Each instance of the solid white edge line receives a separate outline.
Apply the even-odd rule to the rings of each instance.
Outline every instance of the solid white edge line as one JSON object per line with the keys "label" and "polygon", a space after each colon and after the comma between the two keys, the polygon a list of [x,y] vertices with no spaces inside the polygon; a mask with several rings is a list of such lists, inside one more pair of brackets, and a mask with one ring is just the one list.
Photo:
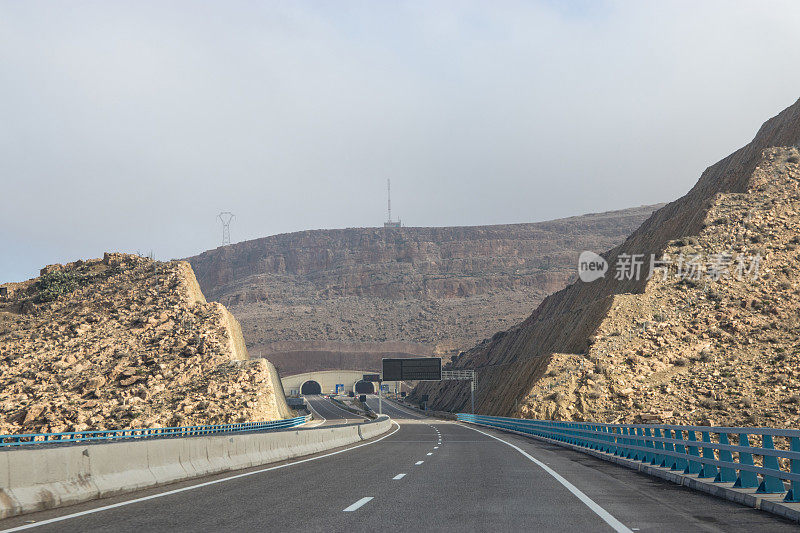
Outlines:
{"label": "solid white edge line", "polygon": [[371,500],[375,497],[364,497],[354,503],[343,510],[343,512],[350,512],[354,511],[358,509]]}
{"label": "solid white edge line", "polygon": [[[319,408],[324,407],[325,410],[332,412],[331,406],[331,402],[323,395],[317,395],[316,401],[320,402]],[[349,423],[347,418],[332,419],[336,421],[343,420],[345,424]],[[334,411],[334,417],[336,414]]]}
{"label": "solid white edge line", "polygon": [[420,465],[424,463],[424,461],[418,461],[414,464],[416,465]]}
{"label": "solid white edge line", "polygon": [[317,414],[318,416],[322,418],[322,422],[312,427],[318,427],[324,424],[324,423],[328,420],[324,417],[314,409],[313,408],[311,404],[310,400],[307,399],[308,405],[311,412]]}
{"label": "solid white edge line", "polygon": [[363,419],[367,420],[369,418],[368,417],[354,413],[350,412],[338,405],[332,400],[326,397],[325,397],[328,402],[338,409],[344,412],[349,415],[359,416]]}
{"label": "solid white edge line", "polygon": [[419,415],[419,414],[408,410],[391,400],[387,399],[387,401],[391,407],[407,415],[412,415],[413,419],[422,420],[428,417]]}
{"label": "solid white edge line", "polygon": [[314,457],[299,460],[293,462],[235,475],[223,478],[147,496],[66,515],[0,531],[0,533],[8,533],[25,530],[41,526],[120,507],[200,488],[228,481],[300,464],[336,455],[376,443],[395,434],[401,427],[393,419],[391,423],[397,426],[396,430],[373,441],[364,443],[341,450]]}
{"label": "solid white edge line", "polygon": [[392,478],[394,480],[399,480],[403,478],[406,474],[405,473],[401,473]]}
{"label": "solid white edge line", "polygon": [[477,429],[466,423],[461,425],[503,443],[514,449],[543,469],[586,505],[590,509],[599,516],[610,526],[616,531],[622,533],[632,533],[632,531],[576,487],[563,477],[544,463],[529,454],[517,446],[500,438]]}

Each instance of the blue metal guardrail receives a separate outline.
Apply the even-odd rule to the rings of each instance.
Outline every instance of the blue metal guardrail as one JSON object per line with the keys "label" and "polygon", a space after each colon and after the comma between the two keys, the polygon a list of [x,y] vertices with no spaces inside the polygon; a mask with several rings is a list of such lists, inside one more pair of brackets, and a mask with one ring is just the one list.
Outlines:
{"label": "blue metal guardrail", "polygon": [[[771,494],[786,493],[785,502],[800,502],[800,430],[742,427],[713,427],[666,425],[614,424],[531,420],[466,414],[458,413],[457,420],[539,436],[655,466],[711,479],[719,483],[732,482],[736,488],[756,488],[756,493]],[[775,448],[775,437],[788,440],[788,450]],[[791,482],[788,491],[783,481]],[[761,446],[754,446],[760,440]],[[784,470],[779,463],[784,462]]]}
{"label": "blue metal guardrail", "polygon": [[108,441],[122,439],[143,439],[173,437],[184,437],[234,432],[262,431],[289,428],[298,426],[310,420],[312,415],[309,415],[274,421],[264,422],[255,422],[214,425],[136,429],[106,430],[57,433],[0,435],[0,447],[69,443],[93,441]]}

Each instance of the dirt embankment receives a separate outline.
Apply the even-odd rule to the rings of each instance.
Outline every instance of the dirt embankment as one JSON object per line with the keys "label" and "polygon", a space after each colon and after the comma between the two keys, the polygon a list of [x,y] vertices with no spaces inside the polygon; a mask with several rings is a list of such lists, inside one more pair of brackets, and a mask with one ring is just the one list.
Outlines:
{"label": "dirt embankment", "polygon": [[[769,241],[778,250],[798,219],[792,208],[785,212],[779,203],[792,201],[795,186],[792,147],[764,154],[770,147],[791,147],[800,144],[800,100],[763,125],[751,143],[707,169],[690,193],[653,213],[624,243],[603,254],[611,268],[604,278],[588,283],[578,281],[549,297],[525,321],[466,352],[454,362],[454,366],[479,369],[478,408],[484,413],[560,418],[629,419],[634,411],[645,413],[655,409],[654,403],[689,391],[684,386],[655,381],[662,391],[650,390],[649,403],[627,389],[638,389],[625,381],[636,375],[638,383],[659,380],[651,363],[657,360],[654,346],[636,346],[631,330],[654,328],[652,317],[672,316],[667,329],[686,328],[686,335],[698,336],[697,344],[710,344],[702,358],[715,357],[720,366],[712,368],[707,360],[701,362],[713,378],[702,389],[715,389],[708,402],[721,402],[722,409],[674,407],[672,417],[687,419],[709,417],[719,420],[733,420],[734,406],[747,416],[763,416],[763,412],[744,407],[764,396],[763,392],[774,387],[762,370],[752,377],[758,381],[751,400],[723,401],[714,383],[741,364],[769,370],[774,362],[767,359],[756,361],[729,353],[730,348],[718,342],[716,330],[725,330],[728,318],[719,318],[719,324],[698,316],[704,304],[700,292],[689,297],[689,305],[676,307],[675,301],[655,302],[650,295],[669,292],[648,282],[646,277],[616,279],[615,268],[621,258],[637,255],[646,258],[645,275],[652,253],[657,259],[690,241],[699,253],[723,252],[724,246],[747,252],[766,247],[736,241],[733,237]],[[422,384],[415,393],[430,395],[432,409],[464,410],[470,400],[467,387],[456,383]],[[635,371],[627,378],[610,374],[601,380],[593,370],[590,383],[576,381],[593,366],[603,349],[612,357],[623,357],[632,347],[635,356],[628,365]],[[751,351],[768,353],[775,347],[791,354],[794,348],[779,321],[773,318],[760,325],[767,333],[750,338],[759,344]],[[794,298],[794,282],[783,280],[784,285],[767,283],[751,290],[758,292],[757,301]],[[744,212],[716,225],[730,238],[722,244],[713,240],[710,232],[717,212]],[[609,321],[623,321],[621,306],[635,308],[624,327],[618,323],[612,331],[619,331],[602,349],[596,340],[606,335]],[[765,264],[790,272],[797,269],[790,256],[780,257],[769,247]],[[733,293],[713,304],[716,313],[726,315],[743,304]],[[677,376],[699,371],[691,363],[684,367],[663,361]],[[556,383],[575,381],[577,390],[588,385],[580,399],[568,387],[556,391]],[[675,398],[658,411],[666,419]],[[767,225],[753,225],[756,215],[770,221]],[[781,236],[775,236],[772,225],[783,225]],[[688,350],[681,357],[691,360],[696,350]],[[777,346],[759,340],[765,338],[776,339]],[[631,403],[616,397],[622,390]],[[793,381],[778,385],[791,390]],[[767,194],[762,190],[764,182],[771,184]],[[785,421],[788,410],[778,411]]]}
{"label": "dirt embankment", "polygon": [[45,267],[40,277],[26,282],[0,286],[0,433],[48,432],[223,423],[279,419],[290,414],[274,368],[265,360],[250,361],[239,324],[222,304],[206,302],[188,262],[161,263],[128,254],[108,254],[102,259]]}

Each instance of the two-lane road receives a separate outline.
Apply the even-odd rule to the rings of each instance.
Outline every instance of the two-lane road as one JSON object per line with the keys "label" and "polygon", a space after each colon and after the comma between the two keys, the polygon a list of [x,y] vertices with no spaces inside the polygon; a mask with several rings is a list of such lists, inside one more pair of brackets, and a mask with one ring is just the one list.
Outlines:
{"label": "two-lane road", "polygon": [[344,409],[325,396],[321,395],[306,395],[304,397],[313,415],[315,421],[319,420],[323,424],[317,424],[313,421],[311,425],[333,425],[359,422],[363,422],[366,417],[358,415]]}
{"label": "two-lane road", "polygon": [[[515,530],[554,531],[664,531],[795,530],[795,526],[760,512],[685,489],[585,455],[518,436],[420,416],[383,401],[384,412],[396,420],[389,434],[357,446],[282,465],[274,465],[175,485],[135,495],[36,514],[0,522],[0,528],[23,525],[26,520],[56,520],[36,528],[44,532],[83,531],[292,531],[482,531]],[[370,407],[377,408],[377,398],[369,398]]]}

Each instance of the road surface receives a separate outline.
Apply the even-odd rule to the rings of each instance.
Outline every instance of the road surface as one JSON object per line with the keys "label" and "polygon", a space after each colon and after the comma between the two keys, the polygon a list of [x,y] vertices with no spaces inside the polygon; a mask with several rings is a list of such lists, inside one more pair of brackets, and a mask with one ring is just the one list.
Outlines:
{"label": "road surface", "polygon": [[[323,425],[333,425],[349,423],[363,422],[366,418],[350,412],[342,408],[326,397],[322,395],[305,395],[304,397],[314,415],[314,421],[310,422],[310,426]],[[323,422],[317,425],[317,421]]]}
{"label": "road surface", "polygon": [[[0,521],[0,530],[21,525],[40,532],[281,531],[507,531],[527,530],[538,531],[796,531],[795,526],[766,514],[631,471],[596,458],[515,435],[420,416],[383,401],[384,412],[396,420],[389,434],[341,451],[324,453],[309,459],[230,473],[116,498]],[[376,397],[367,402],[377,409]]]}

